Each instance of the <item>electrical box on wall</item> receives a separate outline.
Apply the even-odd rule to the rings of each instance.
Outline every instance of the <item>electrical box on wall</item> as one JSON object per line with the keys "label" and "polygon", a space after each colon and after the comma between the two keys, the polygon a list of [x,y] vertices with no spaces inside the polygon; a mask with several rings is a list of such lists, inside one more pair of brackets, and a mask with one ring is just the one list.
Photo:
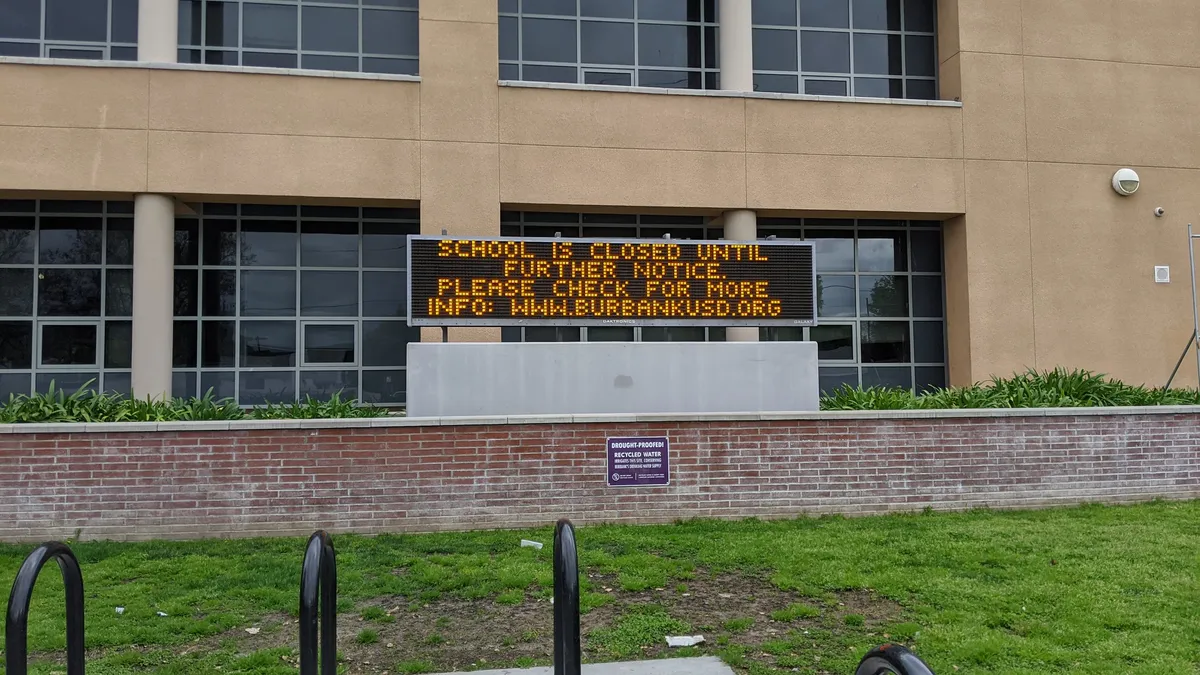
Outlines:
{"label": "electrical box on wall", "polygon": [[1169,266],[1154,266],[1154,278],[1156,283],[1165,284],[1170,282],[1170,271]]}

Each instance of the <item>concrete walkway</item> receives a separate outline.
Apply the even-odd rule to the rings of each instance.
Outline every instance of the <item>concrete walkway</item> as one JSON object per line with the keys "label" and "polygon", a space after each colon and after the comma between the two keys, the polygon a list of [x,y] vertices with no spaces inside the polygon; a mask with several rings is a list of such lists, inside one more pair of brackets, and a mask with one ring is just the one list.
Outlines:
{"label": "concrete walkway", "polygon": [[[660,660],[635,662],[598,664],[584,664],[582,670],[584,675],[735,675],[733,670],[716,657],[701,657],[695,658]],[[471,675],[553,675],[553,669],[549,667],[527,669],[509,669],[482,671],[473,671]]]}

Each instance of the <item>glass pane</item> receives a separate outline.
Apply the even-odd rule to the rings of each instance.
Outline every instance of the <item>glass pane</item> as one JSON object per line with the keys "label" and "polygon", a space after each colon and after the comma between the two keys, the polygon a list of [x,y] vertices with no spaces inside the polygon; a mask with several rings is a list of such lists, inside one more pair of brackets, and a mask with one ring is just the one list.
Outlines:
{"label": "glass pane", "polygon": [[876,98],[903,98],[903,81],[898,79],[859,78],[855,78],[853,95],[857,97]]}
{"label": "glass pane", "polygon": [[200,373],[200,395],[204,396],[211,391],[214,399],[219,400],[233,399],[236,397],[235,372],[204,372]]}
{"label": "glass pane", "polygon": [[504,81],[520,81],[520,66],[513,64],[501,63],[499,67],[499,80]]}
{"label": "glass pane", "polygon": [[526,14],[544,14],[568,16],[574,16],[576,12],[576,4],[575,0],[525,0],[521,9]]}
{"label": "glass pane", "polygon": [[5,268],[0,270],[0,316],[31,316],[33,312],[33,288],[34,272],[32,268],[18,269]]}
{"label": "glass pane", "polygon": [[889,232],[874,232],[862,231],[859,235],[858,245],[859,265],[859,270],[866,272],[881,272],[906,271],[907,256],[906,235],[903,231]]}
{"label": "glass pane", "polygon": [[203,224],[203,265],[232,266],[237,264],[237,252],[236,221],[204,219]]}
{"label": "glass pane", "polygon": [[[202,44],[201,31],[202,20],[201,15],[203,0],[179,0],[179,7],[177,23],[177,37],[180,46],[198,46]],[[184,62],[181,57],[180,61]]]}
{"label": "glass pane", "polygon": [[[244,52],[242,59],[242,65],[256,67],[279,68],[297,68],[297,56],[291,53],[285,54],[278,53]],[[229,61],[229,65],[236,65],[236,54],[232,53],[229,55],[233,60]]]}
{"label": "glass pane", "polygon": [[933,80],[908,79],[906,82],[906,98],[916,100],[937,100],[936,82]]}
{"label": "glass pane", "polygon": [[232,367],[236,365],[237,358],[236,324],[232,321],[204,321],[201,327],[201,367]]}
{"label": "glass pane", "polygon": [[576,48],[576,21],[550,19],[525,18],[522,21],[522,58],[527,61],[540,61],[576,63],[578,59]]}
{"label": "glass pane", "polygon": [[198,396],[198,374],[195,372],[183,371],[181,372],[177,371],[172,373],[172,397],[177,398],[189,399]]}
{"label": "glass pane", "polygon": [[946,362],[944,324],[940,322],[917,321],[913,323],[914,341],[914,361],[918,363],[931,363],[940,364]]}
{"label": "glass pane", "polygon": [[113,42],[137,43],[138,7],[138,0],[112,0],[111,38]]}
{"label": "glass pane", "polygon": [[822,394],[827,395],[844,386],[849,386],[855,388],[859,388],[859,376],[857,368],[829,368],[823,367],[819,369],[819,384]]}
{"label": "glass pane", "polygon": [[641,338],[643,342],[703,342],[707,340],[704,327],[643,327]]}
{"label": "glass pane", "polygon": [[130,368],[132,359],[132,321],[106,321],[105,329],[104,368]]}
{"label": "glass pane", "polygon": [[243,5],[243,46],[249,48],[297,49],[297,19],[295,6],[257,4],[248,3]]}
{"label": "glass pane", "polygon": [[97,365],[97,325],[81,325],[46,323],[41,326],[42,335],[41,340],[40,363],[45,366],[72,365]]}
{"label": "glass pane", "polygon": [[701,85],[701,73],[693,72],[666,70],[652,70],[640,69],[638,73],[638,85],[649,87],[692,89],[699,89]]}
{"label": "glass pane", "polygon": [[810,80],[806,79],[804,93],[812,95],[846,96],[849,94],[848,89],[848,82],[839,80]]}
{"label": "glass pane", "polygon": [[511,342],[513,343],[522,342],[522,331],[521,327],[511,326],[505,326],[501,328],[502,342]]}
{"label": "glass pane", "polygon": [[344,316],[357,317],[359,313],[358,296],[358,272],[302,271],[301,276],[301,299],[300,312],[302,316]]}
{"label": "glass pane", "polygon": [[863,275],[859,277],[860,315],[864,317],[909,317],[908,277],[889,275]]}
{"label": "glass pane", "polygon": [[362,58],[362,72],[401,75],[418,75],[418,62],[416,58],[401,59],[397,58]]}
{"label": "glass pane", "polygon": [[922,317],[941,318],[943,314],[943,305],[942,278],[938,276],[914,276],[912,279],[913,317]]}
{"label": "glass pane", "polygon": [[940,231],[914,230],[910,234],[912,242],[912,269],[916,272],[942,272],[942,264],[941,235]]}
{"label": "glass pane", "polygon": [[934,33],[936,25],[936,12],[934,0],[905,0],[904,15],[904,27],[905,31],[927,32]]}
{"label": "glass pane", "polygon": [[82,49],[50,48],[48,51],[48,57],[52,58],[73,59],[98,60],[103,60],[104,56],[103,52],[100,48],[88,49]]}
{"label": "glass pane", "polygon": [[203,286],[202,291],[203,295],[202,312],[203,316],[234,316],[236,308],[236,272],[232,270],[204,270],[202,280]]}
{"label": "glass pane", "polygon": [[864,367],[862,371],[862,382],[864,388],[876,386],[876,387],[912,389],[912,370],[907,367]]}
{"label": "glass pane", "polygon": [[45,0],[45,36],[46,40],[107,42],[108,12],[108,2],[95,0]]}
{"label": "glass pane", "polygon": [[420,342],[420,333],[418,328],[411,328],[401,321],[363,321],[362,326],[363,336],[362,340],[363,348],[362,366],[406,366],[407,342]]}
{"label": "glass pane", "polygon": [[198,279],[198,270],[176,269],[174,273],[174,316],[196,316],[199,304],[198,299],[199,294]]}
{"label": "glass pane", "polygon": [[818,344],[818,355],[820,360],[843,360],[850,361],[854,360],[854,330],[852,325],[821,325],[810,328],[810,339]]}
{"label": "glass pane", "polygon": [[753,77],[754,87],[755,91],[778,93],[798,93],[798,77],[794,75],[760,74],[755,73]]}
{"label": "glass pane", "polygon": [[[41,269],[38,289],[38,315],[43,316],[99,316],[101,307],[101,273],[99,269]],[[113,270],[118,273],[123,272],[132,274],[130,270]]]}
{"label": "glass pane", "polygon": [[210,1],[206,3],[205,18],[205,37],[207,46],[238,48],[239,23],[238,16],[238,5],[234,2],[214,2]]}
{"label": "glass pane", "polygon": [[36,57],[40,57],[40,45],[32,43],[9,43],[0,41],[0,56],[9,56]]}
{"label": "glass pane", "polygon": [[526,81],[572,83],[578,83],[578,71],[577,67],[555,66],[523,65],[521,80]]}
{"label": "glass pane", "polygon": [[[653,24],[638,24],[639,63],[643,66],[660,66],[701,68],[701,30],[699,26],[684,26]],[[759,48],[756,43],[755,52],[756,56]]]}
{"label": "glass pane", "polygon": [[240,339],[241,367],[290,367],[296,365],[296,323],[292,321],[242,321]]}
{"label": "glass pane", "polygon": [[363,10],[363,53],[414,56],[418,54],[419,31],[417,14],[413,12],[395,12],[372,10]]}
{"label": "glass pane", "polygon": [[588,327],[586,335],[587,342],[630,342],[634,341],[634,328],[630,327]]}
{"label": "glass pane", "polygon": [[0,38],[39,39],[41,32],[41,5],[40,0],[5,0],[4,4],[0,9]]}
{"label": "glass pane", "polygon": [[585,71],[584,76],[584,83],[588,84],[614,86],[632,86],[633,82],[633,77],[632,73],[609,72]]}
{"label": "glass pane", "polygon": [[269,403],[287,403],[295,401],[295,379],[296,375],[294,371],[284,371],[282,372],[241,372],[240,377],[240,389],[238,399],[240,405],[253,406]]}
{"label": "glass pane", "polygon": [[320,70],[346,72],[357,72],[359,69],[359,60],[357,56],[335,56],[304,54],[301,61],[301,68],[311,70]]}
{"label": "glass pane", "polygon": [[849,28],[849,4],[847,0],[800,0],[799,4],[800,25],[809,27]]}
{"label": "glass pane", "polygon": [[783,326],[785,327],[759,327],[759,337],[760,341],[804,341],[804,337],[803,328],[797,327]]}
{"label": "glass pane", "polygon": [[[31,393],[31,382],[32,378],[30,374],[0,373],[0,401],[7,402],[12,395],[27,395]],[[4,358],[0,355],[0,359]]]}
{"label": "glass pane", "polygon": [[109,218],[108,223],[105,263],[109,265],[133,265],[133,220],[126,218]]}
{"label": "glass pane", "polygon": [[634,0],[580,0],[580,15],[586,17],[629,18],[634,18]]}
{"label": "glass pane", "polygon": [[927,76],[934,77],[936,73],[935,39],[931,36],[915,36],[909,35],[904,38],[905,48],[905,75]]}
{"label": "glass pane", "polygon": [[854,27],[862,29],[887,30],[897,31],[901,30],[901,0],[853,0],[853,7]]}
{"label": "glass pane", "polygon": [[28,321],[0,321],[0,369],[28,369],[32,367],[33,339],[33,323]]}
{"label": "glass pane", "polygon": [[925,393],[946,387],[946,375],[944,367],[925,367],[919,366],[915,368],[915,385],[918,393]]}
{"label": "glass pane", "polygon": [[133,271],[126,269],[109,269],[106,274],[105,305],[105,313],[109,316],[132,316]]}
{"label": "glass pane", "polygon": [[357,223],[347,222],[307,222],[302,224],[300,241],[301,249],[301,262],[302,266],[325,267],[356,267],[359,262],[359,240]]}
{"label": "glass pane", "polygon": [[110,59],[116,61],[137,61],[137,47],[128,47],[112,46],[110,49]]}
{"label": "glass pane", "polygon": [[296,262],[296,224],[289,221],[243,221],[241,239],[241,264],[248,266],[294,266]]}
{"label": "glass pane", "polygon": [[195,368],[198,364],[198,346],[197,337],[198,323],[194,321],[174,321],[173,326],[173,348],[172,355],[173,367],[182,368]]}
{"label": "glass pane", "polygon": [[296,316],[296,272],[291,270],[283,271],[242,271],[240,301],[242,316]]}
{"label": "glass pane", "polygon": [[363,308],[362,312],[363,316],[376,317],[407,317],[407,281],[406,274],[401,272],[363,272],[363,296],[362,300]]}
{"label": "glass pane", "polygon": [[525,328],[524,339],[525,342],[581,342],[581,329],[577,327],[563,327],[531,326]]}
{"label": "glass pane", "polygon": [[854,272],[854,237],[852,231],[805,231],[805,239],[814,240],[815,246],[814,254],[817,271],[830,272]]}
{"label": "glass pane", "polygon": [[302,8],[301,23],[301,49],[308,51],[323,51],[359,53],[359,12],[357,8],[314,7],[307,6]]}
{"label": "glass pane", "polygon": [[304,362],[310,364],[318,363],[322,364],[355,363],[355,327],[351,325],[305,325],[304,330]]}
{"label": "glass pane", "polygon": [[909,324],[905,322],[881,322],[867,321],[860,324],[860,357],[862,363],[908,363],[910,358]]}
{"label": "glass pane", "polygon": [[848,33],[811,31],[801,31],[801,68],[807,72],[840,73],[850,73],[850,38]]}
{"label": "glass pane", "polygon": [[401,404],[405,402],[406,385],[406,371],[363,371],[362,376],[362,389],[361,400],[365,403],[370,403],[379,405],[396,404]]}
{"label": "glass pane", "polygon": [[103,245],[100,218],[46,216],[41,218],[39,237],[39,260],[41,264],[100,264]]}
{"label": "glass pane", "polygon": [[34,260],[33,250],[34,218],[23,216],[0,217],[0,264],[32,264]]}
{"label": "glass pane", "polygon": [[634,34],[634,24],[629,23],[583,21],[580,26],[581,36],[581,59],[583,63],[604,64],[633,65],[635,61]]}
{"label": "glass pane", "polygon": [[364,223],[363,228],[362,255],[364,267],[403,269],[407,268],[407,235],[417,233],[420,227],[415,224]]}
{"label": "glass pane", "polygon": [[854,37],[854,61],[856,74],[864,74],[899,75],[903,74],[902,50],[901,37],[896,35],[870,34],[856,33]]}
{"label": "glass pane", "polygon": [[754,70],[797,71],[797,32],[793,30],[769,29],[753,29],[753,66]]}
{"label": "glass pane", "polygon": [[307,395],[319,400],[328,400],[335,394],[340,394],[341,400],[357,399],[359,373],[353,370],[348,371],[301,371],[300,376],[300,396],[302,400]]}
{"label": "glass pane", "polygon": [[[710,6],[714,3],[710,0],[703,2],[699,0],[640,0],[638,4],[638,19],[700,22],[704,17],[701,13],[702,6],[706,4]],[[710,9],[706,14],[709,20],[713,19],[713,14]]]}
{"label": "glass pane", "polygon": [[856,316],[855,280],[854,276],[838,276],[821,274],[817,278],[817,305],[819,317],[852,317]]}
{"label": "glass pane", "polygon": [[520,59],[520,42],[518,18],[502,16],[499,19],[499,59],[504,60],[515,61]]}
{"label": "glass pane", "polygon": [[757,25],[796,26],[797,22],[796,0],[752,0],[752,22]]}
{"label": "glass pane", "polygon": [[62,390],[70,394],[75,392],[87,385],[88,390],[94,391],[98,385],[100,374],[96,372],[77,373],[57,372],[43,373],[36,374],[35,381],[36,392],[47,393],[52,385],[57,390]]}

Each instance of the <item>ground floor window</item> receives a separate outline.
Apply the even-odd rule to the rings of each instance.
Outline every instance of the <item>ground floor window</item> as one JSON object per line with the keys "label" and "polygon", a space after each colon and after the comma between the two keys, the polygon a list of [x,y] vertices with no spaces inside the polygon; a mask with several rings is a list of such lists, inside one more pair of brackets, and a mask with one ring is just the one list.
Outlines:
{"label": "ground floor window", "polygon": [[[787,219],[759,218],[760,238],[805,239],[816,241],[818,309],[819,326],[808,328],[760,328],[760,340],[809,340],[818,343],[821,389],[826,392],[845,384],[856,386],[896,386],[921,391],[946,385],[946,359],[941,226],[940,222],[851,219]],[[724,231],[701,216],[503,212],[501,233],[511,236],[618,237],[632,238],[721,239]],[[645,341],[724,341],[726,329],[697,327],[512,327],[503,329],[503,340],[512,342]]]}

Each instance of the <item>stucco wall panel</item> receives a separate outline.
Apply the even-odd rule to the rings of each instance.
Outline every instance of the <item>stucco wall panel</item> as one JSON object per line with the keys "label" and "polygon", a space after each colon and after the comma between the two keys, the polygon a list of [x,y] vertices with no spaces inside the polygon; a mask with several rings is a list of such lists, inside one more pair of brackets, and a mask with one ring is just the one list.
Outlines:
{"label": "stucco wall panel", "polygon": [[[1065,58],[1192,66],[1200,66],[1200,51],[1196,46],[1196,35],[1200,34],[1200,4],[1192,0],[1142,0],[1133,2],[1114,0],[1072,0],[1068,1],[1022,0],[1020,11],[1024,25],[1024,49],[1026,54]],[[999,3],[999,0],[972,0],[981,3]]]}
{"label": "stucco wall panel", "polygon": [[125,193],[145,191],[147,183],[147,132],[129,130],[0,126],[0,188],[14,190],[53,190],[65,192],[110,192]]}
{"label": "stucco wall panel", "polygon": [[420,39],[422,84],[421,93],[421,138],[433,140],[496,142],[498,123],[496,84],[498,76],[498,33],[496,24],[449,21],[421,21]]}
{"label": "stucco wall panel", "polygon": [[962,108],[783,100],[746,99],[745,128],[747,150],[753,152],[928,158],[959,158],[963,157]]}
{"label": "stucco wall panel", "polygon": [[145,129],[147,125],[147,71],[121,68],[105,69],[86,67],[49,67],[34,65],[0,64],[0,125],[108,129]]}
{"label": "stucco wall panel", "polygon": [[1021,160],[1027,157],[1027,144],[1024,83],[1024,73],[1021,56],[965,52],[959,55],[962,79],[963,121],[963,133],[966,157],[973,159]]}
{"label": "stucco wall panel", "polygon": [[[937,5],[951,4],[956,6],[957,23],[961,51],[1011,54],[1019,54],[1022,50],[1022,0],[944,0]],[[950,27],[940,24],[939,29],[943,31]],[[1034,0],[1044,3],[1048,0]]]}

